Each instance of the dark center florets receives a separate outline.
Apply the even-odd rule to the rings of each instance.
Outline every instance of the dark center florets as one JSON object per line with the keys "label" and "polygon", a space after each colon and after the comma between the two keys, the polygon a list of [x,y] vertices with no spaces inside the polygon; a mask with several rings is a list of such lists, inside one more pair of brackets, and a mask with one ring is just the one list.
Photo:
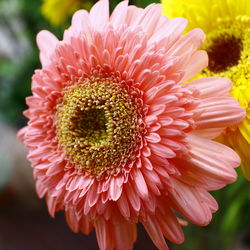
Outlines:
{"label": "dark center florets", "polygon": [[210,41],[210,45],[207,49],[207,51],[209,58],[209,62],[208,69],[214,73],[218,73],[226,70],[230,67],[237,65],[241,55],[242,46],[242,42],[240,38],[235,37],[234,35],[228,34],[222,34],[219,36],[214,38]]}
{"label": "dark center florets", "polygon": [[129,91],[126,87],[109,79],[89,79],[84,82],[72,85],[66,88],[60,104],[58,104],[56,118],[57,135],[59,144],[71,162],[73,162],[77,169],[81,171],[83,170],[96,175],[100,175],[106,171],[110,171],[115,173],[119,172],[134,159],[135,153],[138,149],[140,142],[140,137],[141,129],[140,125],[141,117],[141,108],[137,101],[138,93]]}
{"label": "dark center florets", "polygon": [[71,121],[72,123],[72,128],[79,132],[78,137],[82,138],[92,144],[104,142],[107,138],[108,136],[107,129],[106,125],[108,121],[105,115],[105,110],[102,108],[93,108],[89,110],[79,110],[78,116],[74,118],[72,117]]}

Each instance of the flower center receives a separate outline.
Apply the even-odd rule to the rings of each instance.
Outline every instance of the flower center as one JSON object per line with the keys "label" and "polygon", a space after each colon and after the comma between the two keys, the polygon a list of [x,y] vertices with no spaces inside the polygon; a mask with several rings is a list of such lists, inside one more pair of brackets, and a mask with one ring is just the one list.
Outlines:
{"label": "flower center", "polygon": [[65,153],[67,159],[74,164],[77,170],[81,171],[85,171],[96,175],[100,175],[107,171],[116,174],[121,171],[134,159],[140,143],[140,136],[141,130],[140,126],[141,104],[137,101],[138,97],[138,93],[130,90],[127,86],[115,82],[109,79],[96,78],[92,78],[65,88],[64,94],[60,102],[57,106],[56,120],[57,134],[59,145]]}
{"label": "flower center", "polygon": [[209,64],[208,69],[213,72],[215,73],[224,71],[228,68],[238,64],[238,62],[240,58],[242,47],[242,43],[241,39],[234,36],[235,35],[224,34],[218,37],[214,38],[213,38],[211,42],[213,44],[209,47],[208,47],[207,51],[209,58]]}
{"label": "flower center", "polygon": [[246,27],[246,23],[243,23],[239,20],[232,23],[222,25],[208,34],[205,43],[203,47],[207,52],[209,57],[209,61],[208,70],[212,73],[221,73],[226,72],[230,70],[239,64],[241,60],[244,56],[245,50],[247,48],[246,39],[247,41],[246,31],[248,34],[249,27]]}
{"label": "flower center", "polygon": [[250,81],[250,70],[249,66],[250,62],[250,21],[246,22],[245,20],[250,20],[250,19],[237,17],[234,21],[230,23],[226,23],[218,27],[218,29],[211,32],[208,35],[203,48],[208,52],[210,62],[209,63],[209,67],[204,70],[198,77],[208,77],[216,75],[216,76],[225,77],[229,78],[232,82],[234,84],[231,93],[234,98],[238,100],[243,108],[248,108],[249,99],[250,100],[246,90],[250,87],[249,83]]}
{"label": "flower center", "polygon": [[80,110],[78,116],[74,118],[72,116],[72,121],[71,119],[72,124],[76,131],[79,131],[79,135],[78,133],[79,138],[82,138],[92,144],[104,142],[107,137],[107,128],[106,126],[107,120],[105,116],[105,112],[103,108],[99,109],[97,108],[93,108],[89,110]]}

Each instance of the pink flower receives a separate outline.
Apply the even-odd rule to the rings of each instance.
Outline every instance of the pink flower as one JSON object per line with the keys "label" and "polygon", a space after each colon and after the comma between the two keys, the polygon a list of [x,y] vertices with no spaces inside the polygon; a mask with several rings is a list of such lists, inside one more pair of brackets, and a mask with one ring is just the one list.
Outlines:
{"label": "pink flower", "polygon": [[202,79],[182,84],[194,76],[208,64],[206,52],[198,50],[204,39],[204,34],[200,29],[196,29],[181,37],[187,23],[183,18],[169,19],[161,14],[161,5],[153,4],[144,9],[128,5],[128,1],[122,1],[116,8],[110,18],[108,0],[101,0],[94,5],[90,12],[80,10],[74,14],[71,27],[65,31],[63,41],[58,41],[56,37],[47,31],[41,31],[37,37],[42,65],[42,69],[36,71],[33,77],[32,88],[33,96],[27,98],[28,109],[24,114],[29,119],[28,126],[19,131],[19,136],[29,151],[28,157],[34,169],[37,192],[40,197],[46,197],[49,212],[53,217],[56,210],[65,210],[66,220],[73,231],[87,234],[95,227],[99,248],[104,249],[131,249],[136,239],[136,224],[141,221],[155,245],[160,249],[168,249],[164,237],[176,243],[182,243],[184,239],[180,221],[177,214],[198,225],[207,225],[217,208],[217,203],[207,191],[219,189],[236,180],[235,168],[241,163],[236,153],[229,148],[212,140],[225,128],[241,121],[246,114],[228,92],[232,88],[229,79],[215,77]]}

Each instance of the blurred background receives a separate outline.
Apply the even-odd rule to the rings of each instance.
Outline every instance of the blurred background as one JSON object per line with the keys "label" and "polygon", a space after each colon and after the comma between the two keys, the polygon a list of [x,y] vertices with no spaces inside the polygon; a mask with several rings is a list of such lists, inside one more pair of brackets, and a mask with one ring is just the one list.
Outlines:
{"label": "blurred background", "polygon": [[[72,233],[67,226],[62,213],[57,213],[55,220],[49,217],[44,201],[38,199],[35,193],[31,166],[26,159],[26,151],[16,139],[16,131],[27,123],[21,112],[26,109],[25,97],[30,95],[31,78],[35,69],[40,67],[38,50],[35,43],[36,34],[43,29],[48,29],[61,40],[63,30],[69,26],[71,16],[74,11],[80,8],[90,9],[95,0],[0,0],[0,250],[65,250],[84,249],[93,250],[98,249],[94,232],[89,236]],[[245,250],[250,249],[250,184],[240,174],[237,182],[219,191],[212,192],[219,204],[220,210],[214,215],[212,223],[206,227],[199,227],[191,225],[184,228],[186,240],[182,245],[170,245],[172,250],[204,250],[208,249],[219,250]],[[134,249],[156,249],[140,225],[138,239]],[[160,2],[151,0],[135,0],[129,2],[143,8],[153,2]],[[111,0],[111,10],[120,0]]]}

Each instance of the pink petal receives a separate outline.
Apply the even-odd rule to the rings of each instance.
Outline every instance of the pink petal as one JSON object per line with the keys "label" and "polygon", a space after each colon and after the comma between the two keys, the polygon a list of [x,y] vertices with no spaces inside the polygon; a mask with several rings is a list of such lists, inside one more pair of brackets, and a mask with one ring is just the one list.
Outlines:
{"label": "pink petal", "polygon": [[188,141],[190,145],[190,153],[191,157],[186,161],[194,171],[196,171],[212,177],[219,180],[224,181],[225,184],[230,183],[236,180],[237,175],[234,168],[240,166],[240,159],[238,155],[230,148],[222,144],[203,138],[190,134],[188,136]]}
{"label": "pink petal", "polygon": [[117,202],[119,209],[121,213],[125,218],[129,218],[130,216],[130,210],[127,198],[125,193],[123,193],[120,197]]}
{"label": "pink petal", "polygon": [[117,201],[120,197],[122,192],[122,185],[119,185],[119,179],[118,181],[116,177],[112,177],[110,183],[109,194],[110,192],[110,197],[113,201]]}
{"label": "pink petal", "polygon": [[138,169],[133,172],[133,179],[135,184],[134,188],[135,187],[139,196],[143,199],[147,199],[148,197],[148,190],[147,185],[143,176],[140,170]]}
{"label": "pink petal", "polygon": [[125,221],[122,222],[114,223],[114,233],[116,241],[116,249],[132,250],[133,248],[133,243],[135,242],[136,238],[136,227],[134,223],[130,223]]}
{"label": "pink petal", "polygon": [[169,148],[163,145],[158,143],[159,144],[154,144],[150,143],[149,146],[153,153],[156,155],[166,158],[174,158],[176,155],[174,151],[173,151]]}
{"label": "pink petal", "polygon": [[86,200],[86,204],[87,204],[91,207],[95,205],[98,200],[99,196],[97,193],[97,184],[95,181],[92,186],[90,188],[87,194]]}
{"label": "pink petal", "polygon": [[111,24],[112,22],[113,27],[117,28],[125,22],[125,20],[127,13],[128,4],[128,0],[126,0],[121,2],[117,5],[112,13],[110,20]]}
{"label": "pink petal", "polygon": [[50,57],[51,55],[54,51],[58,43],[58,39],[51,33],[48,31],[44,30],[39,32],[36,39],[38,46],[40,50],[40,59],[43,66],[45,66],[49,64],[50,62]]}
{"label": "pink petal", "polygon": [[150,160],[146,157],[142,157],[142,166],[149,170],[152,170],[153,168],[153,166]]}
{"label": "pink petal", "polygon": [[[177,40],[180,37],[184,30],[187,24],[187,20],[183,18],[178,17],[167,21],[164,26],[163,24],[160,29],[159,29],[153,34],[149,40],[151,43],[162,40],[164,40],[164,44],[166,48],[166,49],[171,47]],[[166,18],[165,22],[167,20]]]}
{"label": "pink petal", "polygon": [[25,138],[25,135],[29,128],[27,127],[29,126],[26,126],[24,127],[18,131],[17,136],[17,137],[20,141],[24,142]]}
{"label": "pink petal", "polygon": [[81,218],[81,220],[79,222],[79,229],[82,233],[87,234],[89,234],[91,231],[93,227],[90,223],[90,221],[88,217],[83,215]]}
{"label": "pink petal", "polygon": [[199,73],[206,67],[208,66],[208,56],[206,52],[204,51],[196,51],[190,59],[187,66],[185,68],[185,73],[182,79],[181,78],[181,82],[184,82],[190,79],[195,76]]}
{"label": "pink petal", "polygon": [[200,48],[203,43],[205,39],[205,35],[203,31],[200,29],[194,29],[183,36],[168,50],[167,54],[170,55],[176,56],[180,56],[184,53],[189,49],[191,45],[193,45],[192,48],[193,48],[192,52],[195,51]]}
{"label": "pink petal", "polygon": [[69,41],[70,42],[72,38],[73,37],[75,36],[76,37],[82,33],[84,33],[85,31],[86,34],[90,32],[90,28],[89,14],[86,10],[79,10],[75,12],[72,18],[72,23],[68,30],[66,30],[64,31],[63,40]]}
{"label": "pink petal", "polygon": [[185,85],[191,88],[194,88],[199,90],[199,97],[203,98],[212,97],[218,96],[219,97],[230,94],[228,92],[230,91],[232,87],[232,83],[231,82],[228,78],[216,77],[210,77],[206,78],[203,78],[196,80],[190,82]]}
{"label": "pink petal", "polygon": [[143,223],[144,226],[147,232],[154,243],[158,249],[165,250],[169,250],[169,249],[165,241],[164,236],[163,237],[162,231],[156,219],[152,216],[147,216],[147,218]]}
{"label": "pink petal", "polygon": [[159,134],[155,133],[151,133],[146,136],[145,137],[147,141],[153,143],[157,143],[161,141],[161,136],[160,138]]}
{"label": "pink petal", "polygon": [[108,232],[107,228],[106,223],[104,220],[104,219],[99,218],[101,219],[95,220],[95,227],[96,235],[99,247],[102,250],[106,250],[108,246],[107,245],[107,239],[108,235],[107,237]]}
{"label": "pink petal", "polygon": [[109,19],[109,1],[107,0],[100,0],[92,7],[90,12],[89,14],[89,18],[92,25],[96,30],[102,30],[103,28],[107,23]]}
{"label": "pink petal", "polygon": [[47,203],[48,211],[51,217],[55,217],[54,216],[56,209],[57,201],[57,197],[55,197],[47,196],[46,199]]}
{"label": "pink petal", "polygon": [[240,123],[245,116],[245,110],[240,107],[237,101],[230,97],[222,97],[219,99],[216,97],[210,97],[212,98],[203,99],[198,108],[194,111],[201,114],[196,120],[196,129],[220,128],[223,128],[232,126],[236,124]]}
{"label": "pink petal", "polygon": [[210,205],[203,200],[200,194],[204,191],[186,184],[179,181],[175,179],[172,179],[173,189],[174,190],[170,190],[169,196],[171,200],[175,206],[175,210],[183,216],[192,222],[192,223],[203,226],[208,224],[211,220],[212,216],[212,212],[210,208],[209,207]]}
{"label": "pink petal", "polygon": [[128,182],[126,185],[126,192],[128,200],[129,200],[132,207],[135,211],[139,211],[141,206],[140,201],[140,199],[136,192],[134,190],[133,186]]}
{"label": "pink petal", "polygon": [[162,212],[158,212],[157,211],[156,216],[158,223],[160,226],[165,237],[171,241],[177,244],[179,244],[183,243],[184,239],[184,235],[180,225],[178,221],[176,216],[170,211],[167,208],[164,212],[165,214],[160,213]]}
{"label": "pink petal", "polygon": [[151,4],[147,6],[144,11],[144,15],[142,17],[138,22],[138,24],[142,27],[143,27],[144,32],[146,32],[148,38],[150,38],[154,33],[157,26],[158,26],[159,18],[161,14],[162,10],[162,6],[159,4]]}
{"label": "pink petal", "polygon": [[65,214],[66,220],[72,231],[76,233],[77,232],[79,231],[79,223],[77,219],[76,220],[76,215],[74,214],[74,210],[72,209],[70,209],[66,211]]}
{"label": "pink petal", "polygon": [[165,111],[166,107],[166,105],[162,104],[157,104],[155,105],[153,104],[150,106],[149,115],[153,116],[157,116],[161,114]]}

